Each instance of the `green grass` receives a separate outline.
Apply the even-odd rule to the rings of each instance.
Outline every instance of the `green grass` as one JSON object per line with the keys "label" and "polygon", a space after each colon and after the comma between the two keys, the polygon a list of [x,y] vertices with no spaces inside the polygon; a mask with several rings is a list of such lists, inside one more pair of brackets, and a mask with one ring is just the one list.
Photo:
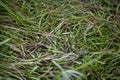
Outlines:
{"label": "green grass", "polygon": [[3,1],[0,0],[0,58],[0,80],[119,80],[120,78],[120,19],[119,21],[120,15],[120,6],[119,2],[110,3],[112,1],[95,0],[92,2],[82,2],[78,0],[19,0],[9,0]]}

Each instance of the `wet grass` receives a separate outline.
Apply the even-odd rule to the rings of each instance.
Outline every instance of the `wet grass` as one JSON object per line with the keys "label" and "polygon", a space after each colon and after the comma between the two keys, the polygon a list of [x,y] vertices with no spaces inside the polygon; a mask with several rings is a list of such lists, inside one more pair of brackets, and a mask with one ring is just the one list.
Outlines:
{"label": "wet grass", "polygon": [[120,15],[120,6],[119,2],[112,3],[109,1],[104,1],[100,0],[91,2],[82,2],[78,0],[45,0],[47,1],[41,0],[12,0],[0,1],[0,80],[119,80],[120,78],[120,19],[119,21]]}

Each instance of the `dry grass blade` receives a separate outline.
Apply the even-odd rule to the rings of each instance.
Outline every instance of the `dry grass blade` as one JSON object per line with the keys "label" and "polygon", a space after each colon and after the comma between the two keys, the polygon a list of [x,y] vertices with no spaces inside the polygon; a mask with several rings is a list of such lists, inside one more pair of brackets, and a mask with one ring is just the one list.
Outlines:
{"label": "dry grass blade", "polygon": [[[60,38],[62,37],[60,37],[55,35],[51,33],[52,34],[46,33],[42,33],[38,32],[40,33],[36,32],[32,32],[30,33],[37,34],[39,36],[51,37]],[[13,30],[19,31],[25,33],[29,33],[29,31],[24,30],[10,26],[5,26],[1,25],[1,27],[2,27]],[[53,30],[53,32],[54,32],[54,31]]]}
{"label": "dry grass blade", "polygon": [[49,46],[45,44],[41,41],[38,43],[34,43],[26,46],[28,52],[32,53],[36,51],[35,50],[41,47],[42,48],[47,48]]}
{"label": "dry grass blade", "polygon": [[84,39],[86,43],[86,39],[87,33],[91,28],[92,30],[93,25],[91,25],[89,24],[85,30],[84,33]]}
{"label": "dry grass blade", "polygon": [[7,44],[9,45],[12,50],[13,48],[13,51],[15,51],[19,53],[22,57],[26,58],[26,55],[22,47],[22,49],[21,49],[16,46],[17,45]]}
{"label": "dry grass blade", "polygon": [[60,30],[60,28],[67,22],[63,21],[55,28],[55,29],[49,33],[49,35],[53,34],[54,31],[56,31]]}

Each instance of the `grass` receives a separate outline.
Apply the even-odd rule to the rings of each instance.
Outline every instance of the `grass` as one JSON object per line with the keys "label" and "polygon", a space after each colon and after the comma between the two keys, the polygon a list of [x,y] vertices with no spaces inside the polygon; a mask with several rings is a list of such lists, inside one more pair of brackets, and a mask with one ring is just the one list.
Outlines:
{"label": "grass", "polygon": [[90,2],[82,2],[78,0],[45,0],[47,1],[41,0],[5,0],[7,1],[0,0],[0,8],[1,12],[0,13],[0,80],[119,80],[120,78],[120,19],[119,21],[120,15],[120,5],[117,1],[113,3],[109,1],[98,0]]}

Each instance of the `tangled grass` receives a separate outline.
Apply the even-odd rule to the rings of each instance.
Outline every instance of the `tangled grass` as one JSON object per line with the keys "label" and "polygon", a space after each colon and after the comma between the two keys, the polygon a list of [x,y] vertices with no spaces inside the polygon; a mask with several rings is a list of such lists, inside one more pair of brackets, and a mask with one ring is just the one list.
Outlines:
{"label": "tangled grass", "polygon": [[8,0],[0,1],[0,11],[1,9],[0,16],[0,80],[119,80],[120,78],[120,6],[119,2],[112,3],[109,1],[98,0],[90,2],[86,2],[78,0]]}

